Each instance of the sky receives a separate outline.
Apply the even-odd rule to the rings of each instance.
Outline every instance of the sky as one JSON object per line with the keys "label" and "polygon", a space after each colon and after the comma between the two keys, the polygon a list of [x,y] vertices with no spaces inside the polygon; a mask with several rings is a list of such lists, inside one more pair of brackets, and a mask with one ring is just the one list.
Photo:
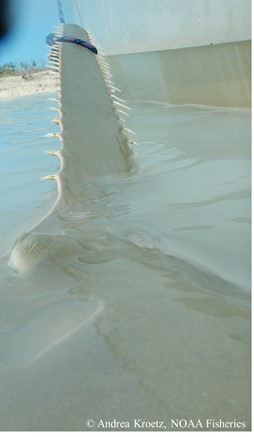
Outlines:
{"label": "sky", "polygon": [[[45,41],[46,36],[54,30],[54,26],[59,25],[59,18],[56,0],[12,0],[13,18],[12,28],[7,37],[0,42],[0,65],[10,62],[19,63],[23,61],[30,62],[34,60],[40,63],[41,60],[47,61],[47,57],[49,49]],[[63,5],[65,16],[65,20],[69,22],[69,16],[71,12],[71,8],[72,0],[64,0]]]}

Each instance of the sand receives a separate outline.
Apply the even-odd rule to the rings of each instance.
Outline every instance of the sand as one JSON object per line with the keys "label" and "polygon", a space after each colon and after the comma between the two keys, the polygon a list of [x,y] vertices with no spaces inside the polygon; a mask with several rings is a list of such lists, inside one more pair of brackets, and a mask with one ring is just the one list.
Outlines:
{"label": "sand", "polygon": [[48,92],[55,91],[56,86],[54,80],[52,80],[52,71],[48,69],[36,72],[21,73],[16,75],[2,76],[0,79],[0,98],[14,98],[27,95],[44,92]]}

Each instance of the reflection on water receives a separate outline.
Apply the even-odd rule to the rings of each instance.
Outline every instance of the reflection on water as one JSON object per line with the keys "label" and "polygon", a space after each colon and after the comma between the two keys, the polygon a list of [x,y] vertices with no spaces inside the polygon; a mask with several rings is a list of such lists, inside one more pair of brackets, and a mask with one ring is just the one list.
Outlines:
{"label": "reflection on water", "polygon": [[5,351],[1,363],[1,422],[4,429],[84,430],[86,419],[103,420],[165,420],[180,418],[196,420],[208,418],[245,421],[250,428],[250,332],[249,309],[250,265],[250,111],[186,106],[174,106],[144,102],[133,102],[129,125],[136,133],[133,151],[138,170],[125,175],[92,179],[83,185],[83,195],[73,204],[49,218],[34,232],[21,235],[10,257],[1,263],[2,282],[0,314],[1,324],[0,348]]}

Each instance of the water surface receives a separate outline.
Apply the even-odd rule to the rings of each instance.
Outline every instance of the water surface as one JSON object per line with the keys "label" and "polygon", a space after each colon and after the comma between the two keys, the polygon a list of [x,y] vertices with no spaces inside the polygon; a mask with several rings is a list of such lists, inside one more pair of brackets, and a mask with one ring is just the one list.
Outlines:
{"label": "water surface", "polygon": [[56,131],[51,122],[55,115],[49,108],[55,106],[47,99],[54,97],[53,93],[43,93],[42,95],[21,97],[14,99],[3,99],[0,103],[0,118],[1,140],[0,155],[1,165],[0,170],[2,183],[0,187],[1,205],[0,228],[0,256],[10,249],[19,235],[33,225],[46,213],[54,202],[56,197],[56,186],[54,192],[51,182],[41,181],[42,177],[57,171],[60,164],[44,153],[48,149],[60,147],[56,140],[42,137],[50,131]]}
{"label": "water surface", "polygon": [[[0,273],[1,277],[0,312],[1,327],[0,348],[4,352],[1,359],[1,428],[7,430],[86,430],[86,419],[102,420],[165,420],[168,424],[169,418],[240,420],[250,424],[250,187],[250,115],[249,110],[170,105],[149,102],[133,101],[128,126],[136,132],[132,148],[137,169],[125,175],[92,178],[83,186],[83,194],[75,203],[59,212],[58,217],[48,217],[39,234],[20,234],[19,252],[2,260]],[[53,193],[46,194],[37,186],[31,168],[24,172],[31,152],[30,135],[22,114],[19,123],[23,123],[16,138],[22,143],[10,143],[24,159],[13,171],[15,179],[27,189],[33,184],[34,194],[28,201],[24,190],[20,196],[19,203],[8,201],[6,217],[13,207],[16,215],[24,209],[31,212],[42,205],[45,195],[52,199]],[[33,121],[42,133],[48,129],[48,115],[43,116],[43,101],[33,101],[34,114],[41,114]],[[49,174],[55,158],[43,156],[41,174]],[[2,220],[0,232],[5,235],[9,220]],[[10,184],[4,191],[13,194],[16,190]],[[19,258],[18,271],[14,266]],[[35,241],[38,250],[34,256]]]}

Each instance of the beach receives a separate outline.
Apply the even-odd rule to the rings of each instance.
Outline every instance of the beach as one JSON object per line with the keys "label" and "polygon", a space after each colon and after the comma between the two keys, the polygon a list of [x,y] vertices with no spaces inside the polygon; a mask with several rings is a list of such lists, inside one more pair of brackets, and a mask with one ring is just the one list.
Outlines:
{"label": "beach", "polygon": [[[135,430],[135,424],[160,422],[168,432],[181,417],[187,423],[201,423],[201,429],[210,430],[214,423],[231,423],[232,430],[250,430],[250,110],[245,107],[223,107],[193,104],[173,104],[155,100],[135,99],[135,93],[120,93],[110,74],[110,66],[105,57],[99,57],[74,43],[54,47],[51,59],[61,73],[55,77],[46,72],[36,73],[30,78],[15,77],[1,78],[0,96],[18,108],[15,117],[6,116],[14,126],[22,118],[22,131],[39,128],[39,135],[22,142],[20,128],[14,132],[21,144],[23,161],[8,170],[10,181],[19,170],[18,181],[26,181],[22,170],[31,153],[38,150],[43,169],[32,175],[38,182],[26,211],[34,211],[34,202],[43,183],[53,184],[48,189],[50,200],[45,206],[40,200],[38,212],[19,229],[20,204],[13,200],[10,214],[16,217],[0,263],[0,347],[3,352],[0,364],[1,393],[0,418],[2,430],[73,431],[105,430],[103,423],[128,423],[128,430]],[[87,33],[76,25],[65,25],[65,33],[87,40]],[[17,187],[8,185],[4,191],[9,196],[17,191]],[[53,111],[47,107],[51,91],[55,99]],[[116,67],[127,60],[117,57]],[[17,102],[22,98],[23,107],[24,115]],[[30,114],[37,114],[29,127]],[[31,179],[26,185],[31,192]]]}
{"label": "beach", "polygon": [[52,72],[48,69],[40,71],[33,72],[35,71],[20,72],[14,75],[3,75],[0,79],[0,98],[15,98],[20,96],[31,95],[42,92],[49,92],[55,90],[55,84],[52,80]]}

